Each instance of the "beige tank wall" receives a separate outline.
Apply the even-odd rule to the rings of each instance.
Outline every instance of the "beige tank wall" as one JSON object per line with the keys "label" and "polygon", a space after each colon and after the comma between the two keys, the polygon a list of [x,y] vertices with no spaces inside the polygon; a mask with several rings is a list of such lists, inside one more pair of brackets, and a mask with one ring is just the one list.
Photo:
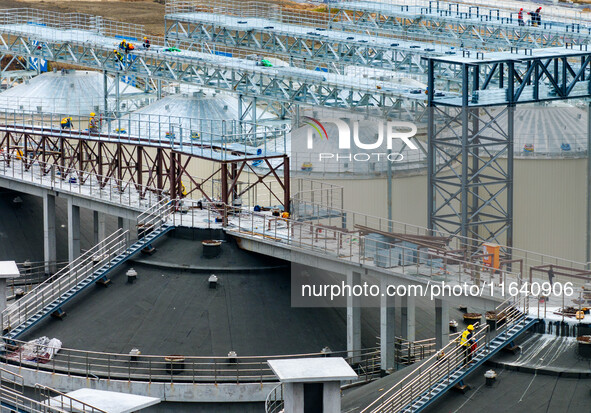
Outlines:
{"label": "beige tank wall", "polygon": [[[514,247],[577,261],[585,261],[586,189],[586,159],[515,159],[514,206]],[[425,174],[415,176],[393,177],[393,220],[423,226],[427,226],[427,178]],[[327,181],[344,187],[345,209],[363,212],[369,215],[387,217],[387,204],[386,179],[328,180]]]}
{"label": "beige tank wall", "polygon": [[585,247],[586,241],[586,159],[556,160],[528,160],[515,160],[514,216],[515,220],[514,245],[518,247],[577,261],[586,261]]}
{"label": "beige tank wall", "polygon": [[[421,226],[426,226],[427,204],[427,181],[425,175],[416,175],[415,176],[393,177],[392,192],[393,220]],[[348,210],[357,211],[373,216],[382,217],[387,217],[387,180],[382,178],[374,179],[328,180],[326,181],[344,187],[344,208]]]}

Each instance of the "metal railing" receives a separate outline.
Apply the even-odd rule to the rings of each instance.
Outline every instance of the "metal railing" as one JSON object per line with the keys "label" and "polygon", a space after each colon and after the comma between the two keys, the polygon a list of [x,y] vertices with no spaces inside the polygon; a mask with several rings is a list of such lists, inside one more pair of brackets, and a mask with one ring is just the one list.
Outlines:
{"label": "metal railing", "polygon": [[336,185],[323,181],[310,179],[298,178],[295,185],[297,189],[292,196],[292,203],[306,202],[307,203],[323,205],[324,207],[335,208],[343,208],[344,198],[344,189],[341,185]]}
{"label": "metal railing", "polygon": [[27,8],[15,8],[13,9],[0,10],[0,24],[5,25],[20,25],[20,24],[60,29],[81,30],[94,32],[99,35],[116,37],[132,40],[141,40],[145,32],[143,25],[112,20],[104,17],[80,13],[65,13],[46,10]]}
{"label": "metal railing", "polygon": [[[395,363],[399,365],[410,365],[423,360],[431,356],[436,353],[436,338],[430,338],[422,340],[410,341],[400,337],[395,337]],[[454,333],[449,336],[450,340],[456,340],[461,333]]]}
{"label": "metal railing", "polygon": [[9,299],[14,297],[19,289],[24,293],[26,293],[32,289],[37,285],[45,281],[47,276],[46,269],[46,265],[55,264],[58,270],[64,268],[68,263],[66,260],[65,262],[59,261],[41,261],[37,262],[25,261],[26,262],[16,263],[20,273],[20,277],[7,280],[7,295]]}
{"label": "metal railing", "polygon": [[[466,367],[471,360],[481,354],[487,354],[489,350],[489,324],[477,326],[472,337],[477,348],[469,353],[466,347],[460,344],[458,339],[453,340],[449,344],[425,361],[420,366],[391,388],[383,393],[380,397],[360,412],[362,413],[396,413],[402,411],[414,402],[419,396],[430,395],[434,388],[441,383],[451,383],[453,374]],[[496,336],[507,336],[509,330],[519,323],[523,322],[528,310],[529,296],[511,298],[497,306],[496,311],[498,315],[496,323],[498,327]]]}
{"label": "metal railing", "polygon": [[21,393],[7,389],[0,389],[0,400],[2,403],[3,408],[9,409],[13,408],[20,413],[68,413],[68,410],[63,410],[57,407],[51,407],[44,403],[27,397]]}
{"label": "metal railing", "polygon": [[[287,143],[287,138],[290,128],[289,119],[280,123],[267,124],[262,120],[257,122],[233,120],[198,118],[137,113],[128,114],[122,117],[110,116],[100,113],[96,116],[97,130],[89,132],[89,114],[50,113],[22,110],[0,110],[0,125],[2,129],[17,132],[41,132],[68,138],[99,140],[120,143],[140,144],[148,146],[174,148],[197,155],[207,155],[209,147],[214,146],[220,151],[216,156],[223,161],[231,154],[233,160],[239,150],[256,151],[260,149],[260,156],[271,154],[284,154]],[[65,117],[72,117],[72,127],[68,129],[61,129],[60,122]]]}
{"label": "metal railing", "polygon": [[24,384],[24,378],[20,375],[6,369],[0,367],[0,389],[6,389],[17,392],[23,393],[25,385]]}
{"label": "metal railing", "polygon": [[52,303],[56,302],[67,292],[76,287],[79,283],[93,274],[102,267],[112,265],[111,260],[125,251],[128,243],[129,232],[119,229],[71,262],[71,263],[39,285],[22,298],[9,305],[0,315],[0,324],[4,329],[12,330],[25,323],[35,315],[39,313]]}
{"label": "metal railing", "polygon": [[52,388],[39,384],[35,384],[35,388],[40,397],[44,399],[43,405],[47,405],[54,408],[68,412],[93,413],[108,413],[108,412],[77,399]]}
{"label": "metal railing", "polygon": [[[359,231],[343,229],[339,226],[330,226],[320,223],[301,222],[246,210],[228,216],[229,225],[227,231],[238,234],[242,237],[252,237],[266,242],[277,243],[283,247],[317,252],[341,261],[379,268],[386,271],[411,275],[423,280],[428,279],[453,283],[479,284],[484,281],[490,282],[492,286],[488,294],[499,284],[497,271],[489,267],[480,259],[470,260],[467,256],[444,249],[436,249],[424,246],[384,241],[361,235]],[[502,273],[502,280],[506,282],[505,287],[511,282],[521,285],[521,273],[505,269]],[[499,291],[494,290],[494,295],[498,296]]]}
{"label": "metal railing", "polygon": [[[63,116],[79,116],[86,117],[86,128],[88,121],[88,115],[92,112],[103,112],[107,103],[108,112],[126,113],[140,109],[150,104],[155,100],[154,95],[145,94],[137,91],[133,92],[129,92],[121,85],[120,97],[118,101],[115,94],[109,94],[106,99],[102,97],[83,96],[69,97],[33,97],[12,95],[17,91],[5,93],[0,100],[0,111],[10,112],[14,111],[34,113],[55,114],[59,124],[58,114],[63,114]],[[102,84],[102,79],[95,82],[97,87]],[[116,107],[119,102],[119,108]]]}
{"label": "metal railing", "polygon": [[21,368],[43,371],[53,374],[60,373],[92,380],[116,380],[169,383],[261,383],[277,382],[277,378],[266,362],[275,359],[314,357],[342,357],[349,362],[358,374],[360,381],[368,381],[379,377],[380,371],[379,349],[365,349],[352,352],[343,351],[280,355],[246,356],[190,356],[142,355],[113,353],[62,348],[49,360],[37,357],[28,361],[20,350],[27,342],[11,339],[11,344],[6,353],[0,356],[6,363],[15,365]]}
{"label": "metal railing", "polygon": [[[137,222],[138,232],[145,233],[150,230],[155,230],[160,228],[166,223],[168,218],[174,207],[173,203],[168,199],[164,198],[137,216]],[[138,236],[141,240],[142,237]]]}
{"label": "metal railing", "polygon": [[284,388],[283,384],[279,384],[269,393],[265,401],[265,413],[282,413],[284,408]]}
{"label": "metal railing", "polygon": [[46,386],[35,384],[36,393],[45,401],[38,401],[24,396],[24,378],[20,375],[0,367],[0,402],[2,405],[2,412],[5,409],[15,409],[20,412],[35,413],[63,413],[76,411],[86,413],[108,413],[104,411]]}
{"label": "metal railing", "polygon": [[39,185],[48,188],[82,196],[123,207],[139,210],[144,210],[158,201],[163,192],[156,188],[117,179],[113,177],[104,176],[66,166],[62,168],[56,164],[28,159],[21,148],[11,148],[11,154],[6,151],[0,152],[0,176],[9,178],[13,180]]}
{"label": "metal railing", "polygon": [[[446,246],[445,251],[454,251],[445,257],[440,257],[445,260],[440,262],[443,272],[448,270],[444,261],[450,262],[454,261],[454,257],[459,256],[461,260],[468,261],[478,266],[476,267],[464,267],[466,271],[475,274],[479,271],[485,274],[490,274],[494,272],[502,275],[508,268],[504,263],[498,271],[483,265],[483,258],[470,259],[466,251],[468,245],[480,245],[481,241],[467,237],[436,230],[431,230],[421,226],[370,215],[328,205],[324,203],[295,199],[294,212],[303,211],[302,216],[294,215],[294,219],[314,220],[319,224],[332,228],[340,228],[344,231],[362,231],[366,233],[375,230],[377,234],[382,235],[381,239],[388,239],[386,234],[391,233],[393,238],[432,236],[445,238]],[[502,255],[510,251],[511,259],[515,261],[510,272],[517,274],[522,270],[521,279],[527,279],[530,268],[542,265],[554,265],[582,271],[587,269],[589,263],[575,261],[540,253],[525,250],[514,247],[510,248],[501,245]],[[385,266],[399,256],[394,257],[399,250],[394,249],[376,240],[378,246],[383,246],[382,252],[378,254],[378,248],[372,248],[374,259],[380,259]],[[557,277],[557,281],[572,281],[578,284],[584,284],[585,280],[575,277]],[[591,277],[587,277],[587,281],[591,281]]]}

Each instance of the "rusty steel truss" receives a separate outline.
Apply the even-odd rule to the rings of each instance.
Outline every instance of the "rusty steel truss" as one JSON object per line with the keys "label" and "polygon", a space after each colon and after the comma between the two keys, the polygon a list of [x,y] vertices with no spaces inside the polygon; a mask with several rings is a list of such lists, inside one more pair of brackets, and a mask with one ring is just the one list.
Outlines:
{"label": "rusty steel truss", "polygon": [[[107,134],[93,134],[86,132],[69,133],[53,128],[7,125],[0,125],[0,151],[16,155],[29,168],[36,163],[42,165],[46,174],[54,173],[64,180],[73,179],[84,184],[90,175],[98,175],[100,186],[115,185],[123,192],[130,185],[134,185],[142,197],[149,191],[174,199],[183,197],[202,198],[209,202],[219,201],[224,204],[229,204],[257,186],[262,186],[271,194],[271,198],[288,211],[290,198],[289,183],[289,160],[286,154],[252,155],[238,149],[226,150],[226,155],[217,159],[198,153],[190,153],[178,147],[146,143],[139,138],[135,140],[117,141]],[[190,167],[195,163],[205,161],[214,162],[213,173],[204,178],[196,178],[189,173]],[[203,144],[197,147],[208,151],[223,150],[212,144]],[[251,174],[247,184],[239,185],[241,176],[247,173]],[[278,182],[280,190],[271,187],[267,178]],[[214,181],[220,192],[215,195],[211,189]],[[253,164],[266,165],[266,168],[257,168]],[[10,164],[10,157],[6,157],[6,162]]]}

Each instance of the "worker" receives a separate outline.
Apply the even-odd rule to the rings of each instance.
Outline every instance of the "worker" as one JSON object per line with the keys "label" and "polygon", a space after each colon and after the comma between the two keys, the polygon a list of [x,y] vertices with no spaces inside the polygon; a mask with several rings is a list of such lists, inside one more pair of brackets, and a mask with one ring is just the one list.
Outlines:
{"label": "worker", "polygon": [[89,125],[89,132],[92,133],[98,133],[98,122],[96,118],[96,115],[93,111],[91,114],[90,112]]}
{"label": "worker", "polygon": [[525,24],[523,18],[523,8],[520,8],[519,12],[518,13],[518,22],[519,26],[524,26]]}
{"label": "worker", "polygon": [[71,129],[73,124],[73,121],[71,117],[64,117],[61,121],[61,129]]}
{"label": "worker", "polygon": [[125,41],[127,40],[122,40],[119,45],[119,49],[123,50],[127,55],[131,50],[134,50],[134,46],[132,43]]}
{"label": "worker", "polygon": [[475,342],[473,338],[474,325],[468,325],[466,329],[462,333],[460,340],[460,346],[464,347],[465,357],[465,364],[468,364],[471,360],[472,346]]}
{"label": "worker", "polygon": [[541,13],[542,7],[539,7],[536,11],[536,19],[537,25],[541,25]]}
{"label": "worker", "polygon": [[147,37],[143,37],[143,47],[147,49],[150,48],[150,41]]}
{"label": "worker", "polygon": [[537,15],[537,10],[535,11],[528,12],[528,15],[530,15],[530,25],[535,27],[536,25],[537,27],[537,20],[538,22]]}
{"label": "worker", "polygon": [[123,55],[116,49],[114,51],[115,59],[116,63],[118,63],[120,67],[121,70],[125,69],[125,65],[124,61],[125,59]]}

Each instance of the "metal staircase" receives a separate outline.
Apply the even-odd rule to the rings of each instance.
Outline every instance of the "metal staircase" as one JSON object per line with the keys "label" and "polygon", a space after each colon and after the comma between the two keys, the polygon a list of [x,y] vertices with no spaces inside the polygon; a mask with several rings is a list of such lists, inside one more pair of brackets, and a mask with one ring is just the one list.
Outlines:
{"label": "metal staircase", "polygon": [[55,313],[60,315],[62,306],[99,280],[107,280],[107,274],[120,266],[133,255],[172,229],[172,225],[166,222],[170,212],[170,204],[168,200],[164,200],[138,216],[138,241],[129,246],[129,233],[120,229],[90,249],[57,273],[29,292],[26,296],[10,305],[1,313],[0,318],[7,339],[15,339],[49,315]]}
{"label": "metal staircase", "polygon": [[459,345],[458,339],[451,342],[445,347],[427,360],[419,367],[365,408],[361,413],[418,413],[431,404],[453,387],[462,383],[463,379],[480,367],[483,363],[511,343],[520,335],[537,323],[537,319],[527,315],[528,303],[527,297],[522,297],[517,300],[509,299],[496,308],[498,316],[496,334],[492,339],[488,339],[493,333],[489,331],[489,325],[477,326],[473,336],[478,348],[467,358],[465,348]]}

